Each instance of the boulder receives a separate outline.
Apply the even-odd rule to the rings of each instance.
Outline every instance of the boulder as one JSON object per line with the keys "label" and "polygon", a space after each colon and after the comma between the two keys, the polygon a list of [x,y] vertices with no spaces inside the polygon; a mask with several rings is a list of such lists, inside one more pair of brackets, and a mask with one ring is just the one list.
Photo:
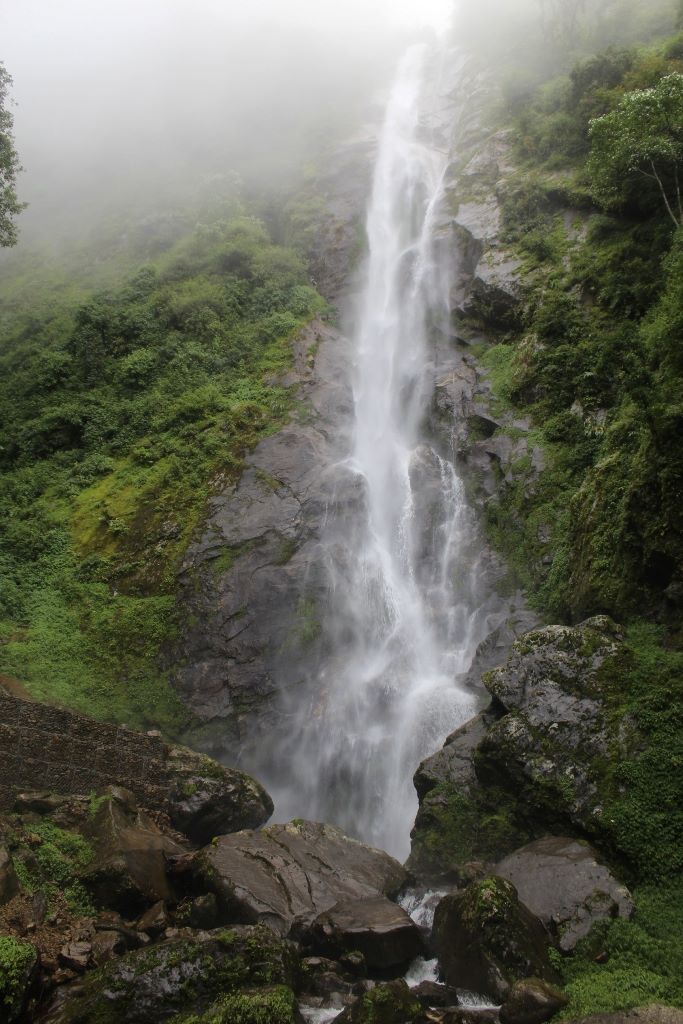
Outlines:
{"label": "boulder", "polygon": [[167,763],[171,781],[168,799],[168,812],[172,825],[198,845],[206,844],[215,836],[247,829],[255,829],[266,823],[273,811],[273,803],[265,789],[255,780],[243,772],[226,767],[207,757],[183,747],[169,747]]}
{"label": "boulder", "polygon": [[8,849],[4,844],[0,843],[0,906],[9,902],[19,891],[20,885],[11,855]]}
{"label": "boulder", "polygon": [[494,876],[471,884],[464,891],[447,895],[436,909],[432,940],[446,984],[476,991],[498,1002],[506,998],[514,982],[525,977],[538,977],[556,984],[559,979],[548,957],[549,937],[543,925],[519,900],[514,886],[503,879]]}
{"label": "boulder", "polygon": [[639,750],[640,738],[630,718],[614,713],[621,679],[630,662],[622,629],[605,616],[597,616],[576,626],[550,626],[529,631],[514,641],[505,665],[484,674],[483,681],[493,700],[485,712],[449,737],[444,748],[421,765],[415,779],[420,799],[409,866],[423,877],[451,876],[461,883],[463,865],[474,860],[495,863],[532,840],[549,833],[586,835],[609,850],[613,845],[610,818],[604,808],[620,794],[614,774],[606,771],[606,766]]}
{"label": "boulder", "polygon": [[337,1024],[410,1024],[420,1016],[422,1008],[419,1002],[413,995],[406,982],[402,979],[378,985],[359,998],[336,1018]]}
{"label": "boulder", "polygon": [[363,953],[368,968],[383,969],[408,963],[420,953],[422,944],[419,930],[406,912],[383,896],[341,901],[328,910],[319,915],[307,930],[303,938],[317,950],[333,957],[356,951]]}
{"label": "boulder", "polygon": [[568,997],[557,988],[538,978],[526,978],[516,982],[512,987],[500,1011],[500,1024],[543,1024],[550,1019],[569,1002]]}
{"label": "boulder", "polygon": [[228,931],[197,934],[191,937],[165,942],[112,959],[101,968],[86,975],[78,987],[71,986],[63,992],[46,1019],[53,1024],[90,1024],[95,1020],[100,1024],[148,1024],[152,1021],[164,1021],[178,1014],[204,1012],[217,998],[260,986],[291,985],[296,977],[297,959],[293,945],[277,939],[267,928],[236,928]]}
{"label": "boulder", "polygon": [[349,1004],[365,990],[366,983],[347,971],[341,963],[324,957],[307,957],[301,961],[301,988],[308,1002],[320,1000],[320,1005],[331,1006],[340,1009]]}
{"label": "boulder", "polygon": [[111,787],[104,800],[100,802],[94,817],[89,823],[87,830],[95,845],[95,858],[82,877],[83,883],[92,895],[96,903],[132,916],[159,900],[168,900],[173,896],[166,874],[166,858],[185,853],[185,849],[162,833],[149,815],[138,809],[133,795],[120,787]]}
{"label": "boulder", "polygon": [[571,952],[579,940],[587,935],[591,927],[596,921],[617,916],[629,918],[633,915],[634,905],[629,892],[599,860],[597,852],[587,843],[568,838],[546,836],[512,853],[496,866],[495,873],[511,882],[517,890],[520,899],[547,927],[564,953]]}
{"label": "boulder", "polygon": [[459,1002],[457,991],[453,988],[440,983],[426,980],[421,982],[411,989],[413,995],[420,1003],[425,1008],[445,1008],[458,1006]]}
{"label": "boulder", "polygon": [[347,836],[337,828],[319,823],[296,821],[285,825],[272,825],[258,832],[247,831],[223,837],[200,851],[195,868],[200,882],[217,896],[223,920],[266,924],[280,935],[288,935],[295,924],[298,931],[341,900],[366,899],[381,895],[394,896],[407,880],[407,871],[387,853],[369,847]]}

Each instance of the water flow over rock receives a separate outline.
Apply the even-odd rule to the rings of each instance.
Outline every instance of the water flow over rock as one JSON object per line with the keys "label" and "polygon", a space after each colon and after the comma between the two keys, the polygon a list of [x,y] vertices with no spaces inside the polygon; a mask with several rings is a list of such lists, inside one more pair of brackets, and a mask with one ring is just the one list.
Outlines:
{"label": "water flow over rock", "polygon": [[440,69],[452,72],[455,59],[419,45],[406,52],[395,79],[380,140],[367,225],[369,253],[355,321],[354,424],[348,457],[337,467],[341,490],[355,493],[355,501],[332,501],[323,540],[328,595],[321,622],[327,652],[307,706],[292,708],[292,743],[281,759],[293,774],[278,790],[278,779],[268,778],[281,819],[294,814],[331,821],[400,857],[408,853],[408,835],[417,804],[410,776],[422,757],[438,748],[448,733],[475,712],[473,694],[456,683],[469,667],[476,646],[498,621],[480,587],[474,534],[461,483],[449,455],[426,441],[425,424],[435,385],[434,340],[449,334],[449,293],[453,275],[442,185],[452,155],[449,134],[456,117]]}

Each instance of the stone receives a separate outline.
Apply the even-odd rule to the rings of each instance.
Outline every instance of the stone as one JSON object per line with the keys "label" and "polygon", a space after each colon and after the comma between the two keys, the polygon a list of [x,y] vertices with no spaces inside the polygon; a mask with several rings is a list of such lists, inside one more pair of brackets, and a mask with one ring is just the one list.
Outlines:
{"label": "stone", "polygon": [[587,843],[569,838],[547,836],[512,853],[496,866],[495,873],[511,882],[517,890],[520,899],[548,928],[561,950],[566,953],[572,952],[578,941],[586,936],[596,921],[617,917],[631,918],[635,909],[629,890],[615,878],[606,866],[601,863],[597,851]]}
{"label": "stone", "polygon": [[243,772],[221,765],[207,757],[181,747],[170,747],[167,763],[174,782],[169,791],[168,801],[169,815],[172,825],[198,845],[206,844],[215,836],[247,829],[255,829],[266,823],[274,810],[271,798],[259,783]]}
{"label": "stone", "polygon": [[92,954],[92,946],[90,942],[72,941],[61,948],[59,955],[59,962],[65,968],[79,973],[85,971],[89,964]]}
{"label": "stone", "polygon": [[65,989],[63,998],[45,1018],[52,1024],[90,1024],[95,1020],[104,1024],[148,1024],[152,1021],[164,1021],[178,1014],[204,1012],[218,997],[257,987],[293,984],[299,966],[294,945],[277,939],[267,928],[235,928],[217,933],[198,933],[131,952],[106,962],[99,970],[85,975],[78,986]]}
{"label": "stone", "polygon": [[341,901],[317,917],[306,931],[302,940],[317,950],[335,958],[355,950],[362,953],[369,968],[381,970],[406,964],[421,952],[422,946],[419,930],[406,912],[382,895],[375,897]]}
{"label": "stone", "polygon": [[223,922],[265,923],[280,935],[288,935],[295,924],[297,929],[304,928],[323,912],[345,899],[366,899],[382,895],[395,896],[408,878],[405,868],[386,853],[371,848],[349,837],[333,826],[297,820],[286,825],[272,825],[258,832],[247,831],[222,837],[201,851],[195,868],[201,884],[216,894]]}
{"label": "stone", "polygon": [[101,966],[113,957],[122,955],[127,949],[127,945],[123,936],[120,932],[112,930],[108,931],[104,930],[100,930],[95,932],[92,939],[92,956],[96,966]]}
{"label": "stone", "polygon": [[114,909],[124,914],[134,915],[159,900],[169,900],[173,895],[166,873],[166,857],[186,852],[181,846],[163,834],[149,816],[138,808],[132,793],[119,787],[111,787],[106,799],[100,802],[96,814],[88,826],[88,831],[96,847],[94,860],[81,879],[97,904]]}
{"label": "stone", "polygon": [[143,914],[138,920],[136,926],[139,931],[145,932],[152,936],[160,935],[169,926],[169,917],[166,905],[164,901],[158,901]]}
{"label": "stone", "polygon": [[422,1012],[422,1008],[404,980],[400,979],[379,985],[361,996],[335,1019],[339,1024],[412,1024]]}
{"label": "stone", "polygon": [[514,885],[494,876],[471,884],[464,891],[446,895],[437,908],[433,925],[432,942],[446,983],[454,987],[465,987],[499,1002],[506,998],[514,982],[524,977],[539,977],[552,983],[559,983],[559,978],[548,957],[549,937],[543,925],[519,900]]}
{"label": "stone", "polygon": [[10,852],[5,844],[0,843],[0,906],[6,904],[18,894],[20,888],[19,881]]}
{"label": "stone", "polygon": [[457,1006],[459,1002],[457,991],[453,988],[443,984],[427,980],[421,982],[411,989],[413,995],[420,1003],[425,1008],[444,1008]]}
{"label": "stone", "polygon": [[306,996],[320,999],[322,1005],[340,1008],[350,1004],[363,990],[363,982],[347,972],[340,962],[321,957],[308,957],[301,960],[301,987]]}
{"label": "stone", "polygon": [[219,915],[218,905],[215,893],[207,893],[194,898],[181,908],[176,911],[175,917],[178,922],[191,928],[210,929],[218,925]]}
{"label": "stone", "polygon": [[526,978],[515,982],[500,1010],[500,1024],[543,1024],[569,1003],[568,997],[557,988],[537,978]]}

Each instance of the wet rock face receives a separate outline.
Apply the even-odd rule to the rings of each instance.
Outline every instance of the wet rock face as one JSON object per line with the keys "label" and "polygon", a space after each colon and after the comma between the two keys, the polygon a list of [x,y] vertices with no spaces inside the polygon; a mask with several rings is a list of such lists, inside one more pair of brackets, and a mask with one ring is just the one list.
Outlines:
{"label": "wet rock face", "polygon": [[541,922],[519,900],[514,886],[500,878],[493,876],[469,885],[465,891],[446,896],[439,905],[435,915],[432,939],[445,980],[449,985],[463,987],[479,992],[497,1002],[506,998],[514,982],[524,977],[538,977],[551,983],[560,981],[548,958],[549,937]]}
{"label": "wet rock face", "polygon": [[334,827],[316,823],[298,822],[271,826],[259,832],[244,832],[221,838],[200,853],[197,869],[203,884],[215,893],[225,920],[266,924],[281,936],[304,929],[319,915],[342,900],[362,900],[382,895],[395,896],[407,879],[407,874],[400,864],[384,852],[370,848],[350,838]]}
{"label": "wet rock face", "polygon": [[516,888],[520,899],[548,928],[562,951],[569,954],[580,940],[585,937],[595,922],[617,916],[630,918],[634,911],[634,905],[629,892],[600,861],[597,853],[589,844],[566,838],[548,836],[530,844],[508,856],[495,867],[496,874],[510,881]]}
{"label": "wet rock face", "polygon": [[304,665],[315,666],[320,651],[320,623],[325,597],[325,578],[319,541],[326,509],[337,502],[350,506],[360,498],[353,476],[330,470],[343,449],[343,424],[348,418],[350,399],[343,372],[348,344],[338,332],[318,321],[299,336],[295,369],[290,376],[306,406],[284,429],[262,441],[248,457],[247,466],[238,484],[231,484],[211,500],[202,536],[188,551],[179,580],[181,604],[185,611],[185,627],[179,651],[173,652],[174,682],[179,694],[202,724],[190,739],[204,749],[219,751],[249,736],[255,749],[269,732],[279,694],[305,681]]}
{"label": "wet rock face", "polygon": [[[612,713],[614,696],[626,659],[622,630],[606,617],[596,617],[574,627],[553,626],[531,631],[514,642],[506,665],[484,675],[483,680],[493,700],[486,712],[449,737],[443,749],[420,765],[414,781],[421,801],[413,836],[412,868],[425,875],[458,874],[458,868],[470,860],[498,861],[527,842],[551,832],[566,834],[567,829],[592,836],[598,844],[610,845],[609,823],[602,810],[611,793],[609,777],[599,769],[619,749],[625,755],[639,742],[632,723]],[[596,907],[583,913],[598,913]]]}

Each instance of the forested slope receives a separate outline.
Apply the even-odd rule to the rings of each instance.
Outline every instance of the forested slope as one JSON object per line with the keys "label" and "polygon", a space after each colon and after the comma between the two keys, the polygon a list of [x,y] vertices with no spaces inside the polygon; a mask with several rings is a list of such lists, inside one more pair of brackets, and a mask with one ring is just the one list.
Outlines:
{"label": "forested slope", "polygon": [[2,497],[0,671],[43,699],[60,702],[100,717],[177,732],[187,716],[169,687],[158,656],[175,632],[175,572],[212,489],[239,473],[243,454],[289,414],[293,395],[276,380],[289,361],[291,337],[326,304],[309,285],[305,266],[293,251],[274,245],[262,224],[234,197],[219,216],[172,241],[160,222],[156,259],[146,262],[135,249],[117,260],[118,276],[128,278],[105,291],[88,290],[89,273],[76,301],[72,281],[39,268],[30,283],[18,273],[5,281],[1,383]]}

